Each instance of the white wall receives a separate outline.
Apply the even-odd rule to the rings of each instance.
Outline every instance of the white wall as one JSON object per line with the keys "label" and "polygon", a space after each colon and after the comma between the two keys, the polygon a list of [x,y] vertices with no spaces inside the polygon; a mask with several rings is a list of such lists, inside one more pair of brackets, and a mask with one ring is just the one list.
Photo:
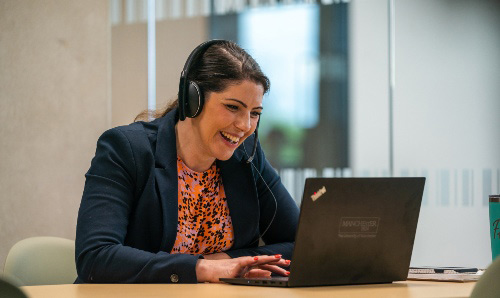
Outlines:
{"label": "white wall", "polygon": [[109,62],[110,40],[107,1],[48,1],[2,0],[0,4],[0,118],[3,122],[0,126],[0,267],[1,272],[8,251],[17,241],[34,236],[56,236],[74,239],[77,214],[84,183],[84,175],[94,154],[97,137],[109,126]]}
{"label": "white wall", "polygon": [[[484,267],[491,261],[489,234],[488,210],[485,204],[488,195],[498,190],[498,180],[494,179],[489,193],[482,190],[487,178],[483,176],[483,169],[494,169],[493,178],[500,167],[500,86],[498,79],[500,75],[500,1],[412,1],[406,0],[397,2],[396,16],[397,78],[395,99],[395,164],[397,168],[428,169],[429,175],[429,202],[423,207],[413,262],[417,263],[469,265]],[[437,249],[428,250],[431,245]]]}
{"label": "white wall", "polygon": [[[396,86],[394,102],[394,153],[395,175],[422,175],[428,177],[412,262],[413,265],[463,265],[484,267],[491,261],[486,198],[488,194],[499,192],[500,146],[500,85],[497,80],[500,76],[500,3],[496,1],[439,0],[429,1],[396,0]],[[351,96],[352,130],[351,157],[354,171],[388,166],[387,69],[387,53],[387,1],[353,0],[351,7]]]}
{"label": "white wall", "polygon": [[395,117],[396,167],[417,167],[447,168],[500,167],[500,74],[500,3],[496,1],[477,1],[457,0],[424,1],[398,0],[396,12],[396,72]]}
{"label": "white wall", "polygon": [[373,169],[381,172],[389,170],[389,123],[388,78],[388,17],[386,0],[352,0],[349,5],[349,80],[350,84],[349,89],[350,130],[349,134],[350,162],[351,168],[359,172],[365,169]]}
{"label": "white wall", "polygon": [[[131,123],[138,114],[147,108],[147,23],[138,21],[130,24],[119,24],[112,26],[112,87],[113,93],[112,126],[125,125]],[[190,53],[197,45],[206,40],[207,32],[207,17],[192,17],[157,21],[156,26],[156,93],[157,107],[162,108],[172,100],[177,98],[179,79],[185,61]]]}

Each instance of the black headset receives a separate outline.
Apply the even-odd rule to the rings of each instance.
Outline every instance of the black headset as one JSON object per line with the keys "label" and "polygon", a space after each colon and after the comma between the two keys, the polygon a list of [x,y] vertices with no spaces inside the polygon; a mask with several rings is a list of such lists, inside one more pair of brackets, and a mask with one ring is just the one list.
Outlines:
{"label": "black headset", "polygon": [[[193,118],[197,116],[201,113],[205,100],[203,90],[199,87],[197,83],[188,79],[189,72],[192,65],[213,45],[228,42],[224,40],[213,39],[205,42],[196,47],[191,53],[186,61],[180,77],[178,96],[178,104],[179,120],[182,121],[186,119],[186,117]],[[253,160],[256,152],[258,140],[258,129],[260,118],[254,133],[255,134],[254,143],[251,155],[249,157],[246,162],[249,163]]]}

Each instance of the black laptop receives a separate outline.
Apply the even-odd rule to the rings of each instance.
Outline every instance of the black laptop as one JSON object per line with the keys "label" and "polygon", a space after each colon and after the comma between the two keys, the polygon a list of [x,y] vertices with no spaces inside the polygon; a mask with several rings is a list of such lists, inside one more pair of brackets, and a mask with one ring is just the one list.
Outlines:
{"label": "black laptop", "polygon": [[248,278],[221,278],[220,280],[231,284],[289,287],[389,283],[407,279],[425,182],[425,177],[415,178],[310,178],[306,179],[293,255],[288,277]]}

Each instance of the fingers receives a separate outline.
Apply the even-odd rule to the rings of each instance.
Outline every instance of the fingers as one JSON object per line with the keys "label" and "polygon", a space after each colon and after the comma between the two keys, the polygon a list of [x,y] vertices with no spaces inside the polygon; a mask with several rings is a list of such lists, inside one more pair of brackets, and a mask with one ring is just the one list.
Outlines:
{"label": "fingers", "polygon": [[281,258],[281,255],[275,255],[271,256],[263,255],[259,255],[261,256],[249,257],[243,257],[239,258],[242,266],[254,266],[266,264],[282,266],[286,266],[285,267],[290,265],[290,260],[286,260]]}
{"label": "fingers", "polygon": [[289,266],[291,262],[290,260],[284,259],[281,257],[283,256],[278,254],[274,256],[277,260],[277,261],[269,263],[269,264],[283,266]]}
{"label": "fingers", "polygon": [[245,257],[239,258],[241,268],[239,272],[238,276],[245,277],[253,276],[255,277],[270,276],[271,273],[275,273],[284,276],[288,276],[290,272],[280,267],[281,266],[286,267],[290,265],[290,260],[281,259],[281,255],[276,255],[272,256],[260,255],[262,256],[249,257]]}
{"label": "fingers", "polygon": [[[243,257],[231,259],[221,258],[223,259],[211,260],[210,258],[198,260],[196,267],[197,278],[199,282],[219,282],[219,278],[224,277],[239,277],[243,276],[258,277],[267,277],[274,273],[284,276],[288,275],[286,270],[279,266],[286,267],[290,265],[290,261],[281,258],[281,255],[272,255],[274,256],[260,255],[262,256],[248,257]],[[214,254],[213,257],[218,257],[219,255]]]}
{"label": "fingers", "polygon": [[283,259],[279,259],[279,260],[272,262],[266,263],[270,265],[275,265],[285,267],[289,267],[291,263],[291,261],[289,260]]}
{"label": "fingers", "polygon": [[275,273],[283,276],[287,276],[291,273],[290,272],[278,266],[274,265],[270,265],[266,264],[267,265],[260,265],[259,268],[262,269],[263,269],[271,273]]}
{"label": "fingers", "polygon": [[271,276],[271,272],[267,270],[257,269],[253,269],[249,271],[242,277],[249,278],[258,278],[269,277]]}
{"label": "fingers", "polygon": [[240,265],[245,266],[255,266],[257,265],[269,263],[276,260],[274,257],[270,256],[266,256],[262,255],[263,256],[245,257],[238,258],[240,262]]}

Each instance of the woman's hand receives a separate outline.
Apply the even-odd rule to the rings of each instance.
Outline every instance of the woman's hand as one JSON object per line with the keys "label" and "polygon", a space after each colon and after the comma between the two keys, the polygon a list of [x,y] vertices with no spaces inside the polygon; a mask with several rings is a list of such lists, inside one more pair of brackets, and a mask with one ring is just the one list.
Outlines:
{"label": "woman's hand", "polygon": [[263,256],[249,257],[242,257],[231,259],[211,259],[211,257],[198,260],[196,267],[197,278],[198,282],[209,282],[218,283],[220,278],[249,277],[269,277],[273,272],[284,276],[288,276],[290,272],[278,266],[289,266],[290,262],[291,261],[282,259],[280,255],[271,256],[261,255]]}

